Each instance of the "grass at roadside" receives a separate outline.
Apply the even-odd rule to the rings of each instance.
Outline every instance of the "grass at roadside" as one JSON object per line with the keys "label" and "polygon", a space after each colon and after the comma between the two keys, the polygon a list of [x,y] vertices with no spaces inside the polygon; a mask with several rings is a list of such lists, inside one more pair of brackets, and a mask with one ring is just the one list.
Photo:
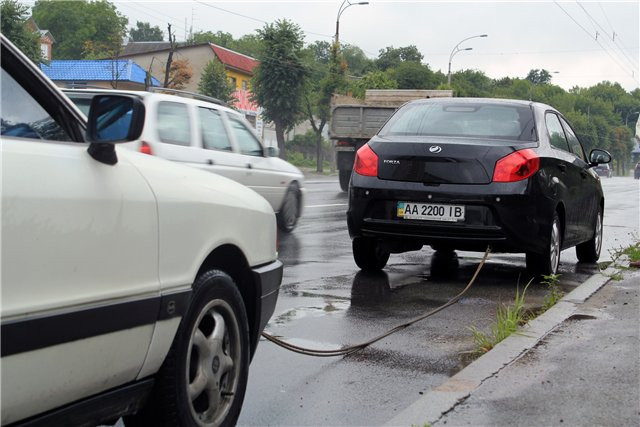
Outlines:
{"label": "grass at roadside", "polygon": [[498,309],[496,315],[496,321],[492,324],[490,335],[479,330],[474,326],[470,327],[476,347],[475,354],[482,354],[490,351],[493,347],[513,333],[522,325],[526,323],[527,315],[524,305],[524,300],[527,289],[531,283],[530,281],[525,287],[521,295],[517,289],[513,306],[502,304]]}

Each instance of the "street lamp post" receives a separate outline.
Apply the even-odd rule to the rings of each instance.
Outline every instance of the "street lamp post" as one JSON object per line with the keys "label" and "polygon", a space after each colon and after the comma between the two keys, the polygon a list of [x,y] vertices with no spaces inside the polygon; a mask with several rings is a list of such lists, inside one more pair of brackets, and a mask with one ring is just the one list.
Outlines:
{"label": "street lamp post", "polygon": [[447,77],[448,85],[451,85],[451,63],[454,56],[459,52],[472,50],[474,48],[467,48],[461,49],[459,48],[460,44],[461,44],[466,41],[475,38],[481,38],[488,37],[487,33],[481,35],[477,35],[466,38],[459,42],[454,48],[451,52],[448,65],[448,73]]}
{"label": "street lamp post", "polygon": [[370,3],[366,1],[356,2],[358,3],[352,3],[348,0],[344,0],[341,5],[338,12],[336,22],[335,42],[337,46],[339,42],[339,22],[341,14],[345,11],[348,7],[356,5],[367,5]]}

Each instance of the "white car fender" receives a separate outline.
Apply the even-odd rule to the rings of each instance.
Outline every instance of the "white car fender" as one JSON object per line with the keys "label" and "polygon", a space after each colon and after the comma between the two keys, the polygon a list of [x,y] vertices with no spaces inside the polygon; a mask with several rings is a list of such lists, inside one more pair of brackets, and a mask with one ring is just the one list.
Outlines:
{"label": "white car fender", "polygon": [[271,262],[277,258],[276,245],[276,224],[273,210],[265,199],[249,188],[221,176],[167,161],[161,161],[136,152],[118,149],[118,156],[124,156],[140,170],[154,192],[158,203],[159,233],[159,275],[162,293],[191,285],[202,263],[213,250],[223,244],[232,244],[241,250],[250,266],[256,266]]}

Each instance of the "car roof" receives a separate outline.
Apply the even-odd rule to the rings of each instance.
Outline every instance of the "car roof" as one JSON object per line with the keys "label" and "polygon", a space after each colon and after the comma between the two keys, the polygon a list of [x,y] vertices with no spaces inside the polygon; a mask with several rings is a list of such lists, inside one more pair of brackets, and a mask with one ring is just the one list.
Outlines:
{"label": "car roof", "polygon": [[214,106],[216,109],[231,113],[240,114],[239,112],[226,106],[198,99],[195,99],[177,95],[154,92],[113,89],[103,89],[99,88],[93,89],[63,88],[62,91],[67,94],[72,93],[92,95],[101,94],[116,94],[133,95],[142,98],[145,102],[152,99],[160,101],[179,102],[181,101],[185,103],[209,107]]}
{"label": "car roof", "polygon": [[531,101],[514,99],[494,98],[482,98],[460,97],[441,97],[436,98],[431,98],[414,100],[410,102],[411,104],[418,103],[454,103],[458,104],[462,103],[487,104],[511,104],[529,106],[537,103]]}

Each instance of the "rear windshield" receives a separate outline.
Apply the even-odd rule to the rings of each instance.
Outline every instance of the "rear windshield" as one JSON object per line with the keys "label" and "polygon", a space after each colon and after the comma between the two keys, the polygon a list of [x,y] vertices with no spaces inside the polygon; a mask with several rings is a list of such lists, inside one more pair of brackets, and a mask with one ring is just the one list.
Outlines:
{"label": "rear windshield", "polygon": [[533,113],[529,106],[499,104],[477,103],[428,102],[409,104],[399,109],[379,132],[379,136],[437,136],[472,137],[526,141],[536,141],[536,136]]}

